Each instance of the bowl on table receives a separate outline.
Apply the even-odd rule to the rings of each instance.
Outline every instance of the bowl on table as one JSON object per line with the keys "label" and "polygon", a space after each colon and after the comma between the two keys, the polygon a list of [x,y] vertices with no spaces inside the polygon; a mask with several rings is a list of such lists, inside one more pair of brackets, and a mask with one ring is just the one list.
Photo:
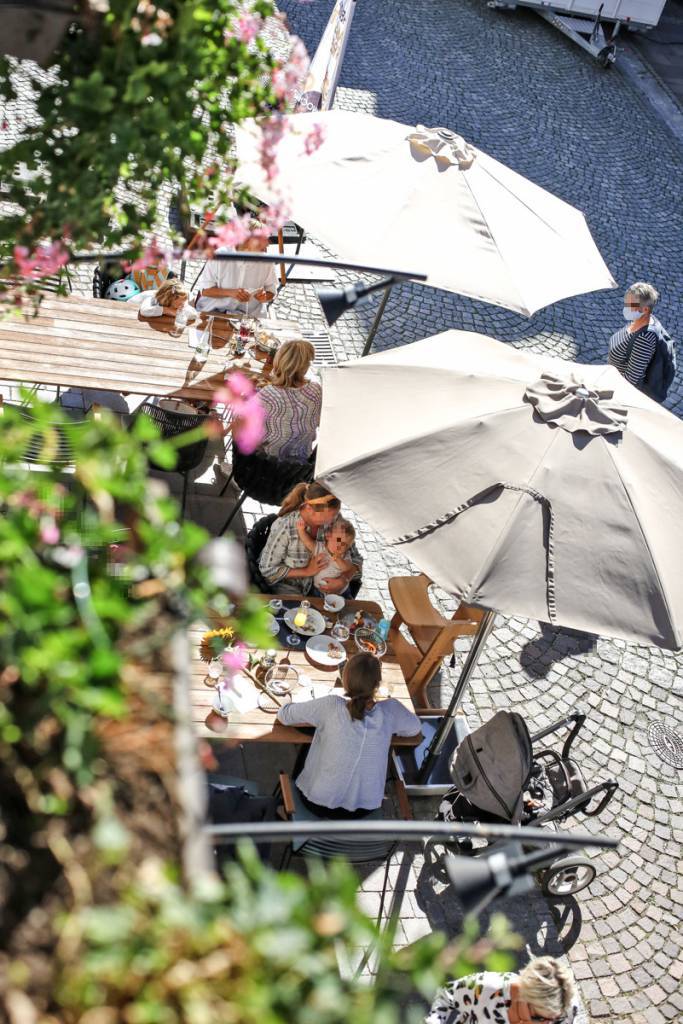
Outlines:
{"label": "bowl on table", "polygon": [[323,607],[325,611],[329,611],[338,614],[344,608],[346,601],[341,595],[333,594],[327,594],[324,598],[324,602]]}
{"label": "bowl on table", "polygon": [[317,665],[324,668],[337,668],[342,665],[346,658],[346,651],[339,641],[326,635],[316,635],[307,641],[305,648],[308,657]]}
{"label": "bowl on table", "polygon": [[387,645],[384,639],[374,630],[367,628],[356,628],[354,635],[354,639],[357,647],[362,652],[371,654],[379,659],[386,653]]}
{"label": "bowl on table", "polygon": [[264,684],[268,692],[276,696],[284,696],[290,694],[299,682],[299,672],[296,667],[285,663],[273,666],[265,673]]}

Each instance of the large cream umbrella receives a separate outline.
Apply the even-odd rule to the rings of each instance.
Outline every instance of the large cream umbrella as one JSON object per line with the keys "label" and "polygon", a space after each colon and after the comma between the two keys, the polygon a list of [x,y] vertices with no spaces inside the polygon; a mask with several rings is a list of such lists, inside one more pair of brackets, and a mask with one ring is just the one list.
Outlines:
{"label": "large cream umbrella", "polygon": [[326,483],[347,505],[437,583],[467,604],[608,636],[678,648],[683,641],[683,563],[681,539],[683,516],[683,423],[628,384],[612,366],[578,364],[519,352],[479,334],[451,330],[434,337],[323,371],[323,407],[315,476]]}
{"label": "large cream umbrella", "polygon": [[[328,111],[289,118],[290,130],[277,146],[277,176],[269,183],[261,163],[263,136],[259,125],[252,120],[236,127],[237,178],[262,200],[271,204],[283,195],[293,218],[344,260],[428,274],[427,284],[528,314],[568,296],[617,286],[591,237],[583,213],[444,129],[413,127],[361,113]],[[304,140],[315,124],[320,125],[325,139],[313,154],[304,156]]]}

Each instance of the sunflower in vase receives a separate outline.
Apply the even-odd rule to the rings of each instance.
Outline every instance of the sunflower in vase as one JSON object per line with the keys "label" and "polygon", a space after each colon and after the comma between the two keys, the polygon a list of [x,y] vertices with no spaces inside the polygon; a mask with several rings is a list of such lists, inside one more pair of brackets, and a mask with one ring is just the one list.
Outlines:
{"label": "sunflower in vase", "polygon": [[235,630],[230,626],[220,628],[207,631],[202,637],[199,649],[201,659],[208,663],[221,657],[228,649],[232,647],[235,635]]}

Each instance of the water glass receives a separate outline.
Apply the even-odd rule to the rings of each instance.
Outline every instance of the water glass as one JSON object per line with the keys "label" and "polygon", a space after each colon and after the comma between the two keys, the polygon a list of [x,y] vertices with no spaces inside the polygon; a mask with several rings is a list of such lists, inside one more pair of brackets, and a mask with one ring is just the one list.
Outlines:
{"label": "water glass", "polygon": [[350,638],[350,631],[348,627],[342,623],[337,622],[333,627],[331,631],[332,636],[341,643],[345,643]]}

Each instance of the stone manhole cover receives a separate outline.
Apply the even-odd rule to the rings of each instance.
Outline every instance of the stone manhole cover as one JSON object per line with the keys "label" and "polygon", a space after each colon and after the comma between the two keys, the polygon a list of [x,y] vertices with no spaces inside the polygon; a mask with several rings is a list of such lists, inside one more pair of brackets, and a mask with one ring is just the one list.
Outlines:
{"label": "stone manhole cover", "polygon": [[652,722],[648,728],[648,741],[655,752],[662,760],[678,769],[683,769],[683,736],[667,726],[660,722]]}

